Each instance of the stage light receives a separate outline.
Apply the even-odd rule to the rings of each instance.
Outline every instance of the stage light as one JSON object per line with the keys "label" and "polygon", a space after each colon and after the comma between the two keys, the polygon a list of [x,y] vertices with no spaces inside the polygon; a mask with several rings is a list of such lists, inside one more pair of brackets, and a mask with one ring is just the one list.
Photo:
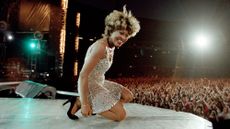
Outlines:
{"label": "stage light", "polygon": [[23,41],[24,45],[23,43],[24,47],[24,50],[29,53],[32,54],[38,54],[40,51],[40,44],[39,40],[35,39],[33,39],[29,37],[30,38],[25,38]]}
{"label": "stage light", "polygon": [[8,33],[7,38],[10,42],[11,41],[14,39],[13,35],[9,34]]}
{"label": "stage light", "polygon": [[36,47],[36,44],[33,42],[30,43],[30,48],[33,49]]}
{"label": "stage light", "polygon": [[207,49],[209,47],[210,43],[209,37],[208,36],[203,34],[201,34],[197,35],[197,37],[195,39],[195,43],[196,47],[199,47],[197,48],[204,50],[202,49]]}

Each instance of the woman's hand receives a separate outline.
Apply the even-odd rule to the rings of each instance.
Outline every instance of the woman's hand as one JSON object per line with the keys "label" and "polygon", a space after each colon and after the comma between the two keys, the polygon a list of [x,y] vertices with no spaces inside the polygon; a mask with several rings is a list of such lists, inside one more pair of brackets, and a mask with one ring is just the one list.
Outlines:
{"label": "woman's hand", "polygon": [[90,105],[88,104],[84,104],[86,105],[82,105],[81,110],[82,115],[85,117],[91,116],[92,114],[92,109]]}

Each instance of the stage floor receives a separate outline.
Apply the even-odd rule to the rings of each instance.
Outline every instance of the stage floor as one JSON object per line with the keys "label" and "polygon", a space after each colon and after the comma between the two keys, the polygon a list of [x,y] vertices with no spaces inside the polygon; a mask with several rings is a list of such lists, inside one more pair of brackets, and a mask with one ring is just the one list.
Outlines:
{"label": "stage floor", "polygon": [[68,110],[69,104],[62,106],[62,103],[66,100],[57,99],[53,100],[49,99],[41,99],[19,98],[0,98],[0,129],[212,129],[212,123],[200,117],[194,115],[190,113],[178,112],[170,110],[159,108],[130,103],[124,105],[127,110],[127,117],[125,121],[119,122],[115,122],[105,119],[98,115],[86,118],[82,117],[79,112],[77,113],[80,117],[80,120],[75,121],[68,119],[66,115],[66,111]]}

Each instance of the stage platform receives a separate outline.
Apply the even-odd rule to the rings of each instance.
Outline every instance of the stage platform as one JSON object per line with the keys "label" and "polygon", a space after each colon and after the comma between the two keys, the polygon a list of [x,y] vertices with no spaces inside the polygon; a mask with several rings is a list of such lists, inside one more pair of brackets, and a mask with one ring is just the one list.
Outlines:
{"label": "stage platform", "polygon": [[62,103],[66,100],[56,99],[42,99],[20,98],[0,98],[0,129],[212,129],[212,123],[202,118],[197,116],[190,113],[178,112],[170,110],[148,106],[144,106],[139,104],[130,103],[124,105],[127,110],[127,117],[125,121],[119,122],[115,122],[105,119],[98,115],[85,118],[81,116],[80,112],[76,113],[80,116],[80,119],[75,121],[68,119],[66,115],[69,105],[62,106]]}

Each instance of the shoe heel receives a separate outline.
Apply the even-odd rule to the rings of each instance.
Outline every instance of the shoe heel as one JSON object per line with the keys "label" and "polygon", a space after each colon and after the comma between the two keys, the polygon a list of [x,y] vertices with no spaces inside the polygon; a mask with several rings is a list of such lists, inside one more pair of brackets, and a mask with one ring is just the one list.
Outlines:
{"label": "shoe heel", "polygon": [[67,101],[66,101],[62,104],[63,106],[70,102],[69,98]]}
{"label": "shoe heel", "polygon": [[[70,102],[70,106],[67,112],[67,116],[72,120],[76,120],[80,118],[79,117],[71,113],[72,110],[76,101],[76,99],[79,99],[76,97],[73,97],[69,98],[65,103],[64,101],[63,106]],[[81,108],[79,107],[78,107],[77,111]]]}

